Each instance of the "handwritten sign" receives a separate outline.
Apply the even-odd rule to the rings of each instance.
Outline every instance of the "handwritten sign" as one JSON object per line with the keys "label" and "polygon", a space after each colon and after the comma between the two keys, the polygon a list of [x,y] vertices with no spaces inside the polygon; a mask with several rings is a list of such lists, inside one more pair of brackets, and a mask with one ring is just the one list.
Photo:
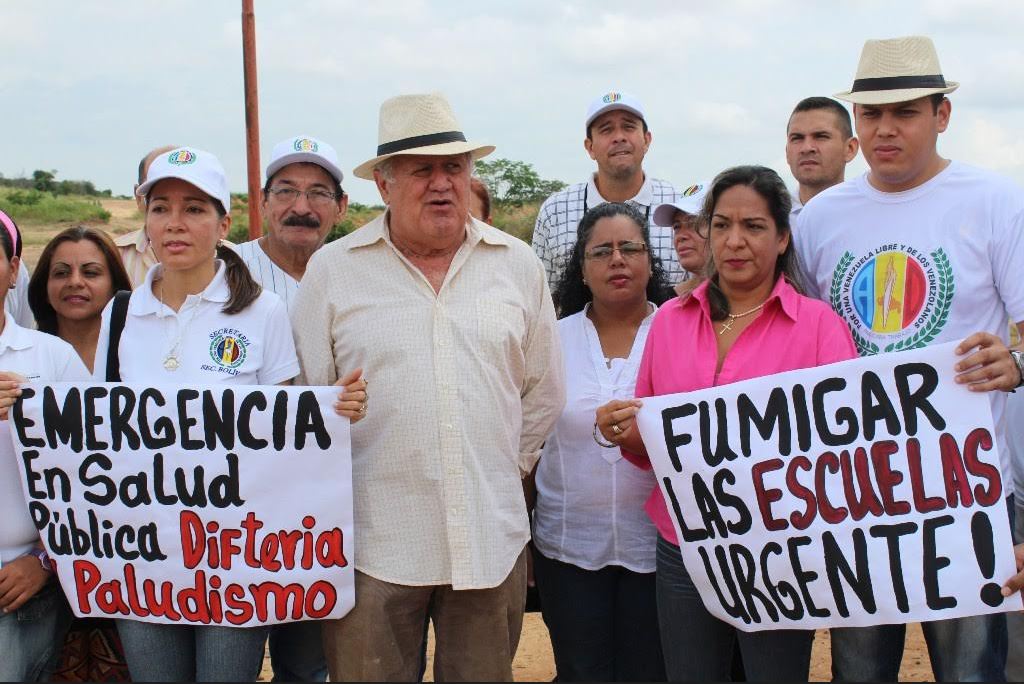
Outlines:
{"label": "handwritten sign", "polygon": [[1021,609],[1021,599],[1002,599],[999,583],[1015,573],[1006,503],[988,398],[953,382],[954,343],[909,352],[881,355],[688,393],[645,399],[638,423],[680,541],[684,562],[710,613],[743,630],[855,626],[939,619]]}
{"label": "handwritten sign", "polygon": [[334,414],[335,388],[235,387],[187,387],[65,383],[27,386],[11,413],[12,438],[32,519],[56,567],[59,578],[77,616],[115,617],[171,624],[247,626],[343,616],[354,605],[350,442],[348,420]]}

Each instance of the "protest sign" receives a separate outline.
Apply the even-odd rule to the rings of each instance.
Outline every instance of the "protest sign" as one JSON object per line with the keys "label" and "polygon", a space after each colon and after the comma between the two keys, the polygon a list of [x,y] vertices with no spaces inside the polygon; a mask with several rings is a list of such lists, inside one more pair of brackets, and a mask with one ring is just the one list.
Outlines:
{"label": "protest sign", "polygon": [[1015,572],[1005,497],[988,396],[971,392],[953,381],[956,343],[901,353],[880,355],[687,393],[644,399],[637,421],[679,539],[685,565],[711,614],[743,630],[858,626],[940,619],[1021,609],[1021,598],[1002,599],[999,584]]}
{"label": "protest sign", "polygon": [[65,383],[50,385],[28,384],[11,413],[11,433],[29,510],[75,613],[82,617],[115,617],[169,624],[247,626],[343,616],[354,604],[352,509],[349,421],[333,412],[337,388],[230,386],[198,387]]}

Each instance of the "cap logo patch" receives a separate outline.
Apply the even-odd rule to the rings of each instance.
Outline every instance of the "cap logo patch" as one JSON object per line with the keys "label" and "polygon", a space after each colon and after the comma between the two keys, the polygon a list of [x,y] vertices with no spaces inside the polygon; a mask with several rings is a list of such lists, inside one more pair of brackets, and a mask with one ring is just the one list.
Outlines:
{"label": "cap logo patch", "polygon": [[622,94],[617,92],[611,92],[603,96],[602,100],[605,104],[609,104],[621,101],[622,97]]}
{"label": "cap logo patch", "polygon": [[175,165],[185,165],[193,163],[197,156],[192,152],[186,149],[182,149],[172,152],[167,159],[168,163]]}
{"label": "cap logo patch", "polygon": [[683,191],[682,196],[685,197],[689,197],[697,194],[702,190],[703,186],[699,184],[695,184],[690,186]]}
{"label": "cap logo patch", "polygon": [[293,145],[294,150],[298,152],[310,152],[314,153],[318,152],[318,145],[315,141],[305,138],[296,139]]}

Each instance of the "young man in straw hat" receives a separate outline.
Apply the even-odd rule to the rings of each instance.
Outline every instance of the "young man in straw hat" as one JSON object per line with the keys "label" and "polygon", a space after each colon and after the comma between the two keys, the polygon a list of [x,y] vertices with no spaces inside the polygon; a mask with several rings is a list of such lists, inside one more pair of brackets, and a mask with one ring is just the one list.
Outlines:
{"label": "young man in straw hat", "polygon": [[526,546],[530,533],[520,478],[530,472],[564,402],[564,385],[555,318],[542,264],[525,244],[471,217],[468,208],[472,161],[493,151],[493,146],[468,142],[443,95],[396,96],[381,105],[377,155],[354,170],[355,176],[375,181],[388,209],[381,217],[318,251],[310,261],[291,314],[305,384],[324,385],[335,382],[339,366],[356,362],[375,383],[375,410],[352,431],[357,605],[345,618],[324,625],[324,640],[331,680],[415,681],[420,673],[424,620],[432,618],[436,636],[434,675],[437,680],[512,680],[511,662],[519,640],[526,592]]}
{"label": "young man in straw hat", "polygon": [[672,233],[668,227],[655,225],[651,220],[653,206],[675,200],[677,192],[668,182],[648,177],[641,166],[652,141],[644,108],[637,98],[626,93],[613,91],[601,95],[591,102],[586,115],[584,148],[597,165],[597,171],[587,181],[575,184],[550,196],[540,208],[532,239],[533,248],[544,264],[551,290],[557,285],[576,240],[578,224],[587,210],[605,202],[623,202],[631,204],[647,217],[653,250],[661,260],[671,282],[677,282],[688,276],[675,260]]}
{"label": "young man in straw hat", "polygon": [[[869,171],[862,176],[825,191],[803,209],[796,234],[799,252],[819,293],[846,319],[861,353],[866,355],[961,340],[956,380],[990,396],[1003,463],[1003,484],[1012,515],[1012,477],[1003,421],[1006,393],[1021,385],[1021,354],[1007,347],[1008,317],[1021,330],[1024,320],[1024,192],[1003,177],[939,156],[936,139],[950,124],[951,104],[945,96],[959,86],[944,79],[932,41],[924,36],[866,41],[852,90],[835,95],[853,103],[857,134]],[[938,681],[996,681],[1004,679],[1007,642],[1005,614],[997,614],[922,623],[934,673]],[[837,680],[896,680],[903,650],[905,625],[832,630],[833,674]]]}

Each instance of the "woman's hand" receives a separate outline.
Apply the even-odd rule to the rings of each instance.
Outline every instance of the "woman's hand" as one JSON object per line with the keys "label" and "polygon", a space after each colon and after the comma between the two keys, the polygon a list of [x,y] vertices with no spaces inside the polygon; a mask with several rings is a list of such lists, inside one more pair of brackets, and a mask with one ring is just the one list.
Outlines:
{"label": "woman's hand", "polygon": [[7,371],[0,371],[0,420],[8,420],[8,410],[23,393],[19,385],[27,380],[24,377],[16,373]]}
{"label": "woman's hand", "polygon": [[596,424],[602,436],[608,441],[634,452],[643,451],[642,440],[636,424],[635,417],[643,403],[638,399],[630,400],[613,400],[598,408],[596,414]]}
{"label": "woman's hand", "polygon": [[958,374],[955,379],[957,383],[966,384],[969,390],[979,392],[995,390],[1011,391],[1017,387],[1021,379],[1018,369],[1002,339],[990,333],[980,332],[967,337],[956,349],[957,354],[964,355],[976,348],[977,350],[956,364],[955,369]]}
{"label": "woman's hand", "polygon": [[26,555],[4,564],[0,571],[0,609],[6,614],[17,610],[44,587],[51,575],[41,565],[39,559],[31,555]]}
{"label": "woman's hand", "polygon": [[351,422],[355,423],[365,417],[367,409],[367,380],[361,377],[363,369],[359,368],[345,375],[336,382],[334,386],[341,386],[343,389],[334,405],[336,413],[350,418]]}

